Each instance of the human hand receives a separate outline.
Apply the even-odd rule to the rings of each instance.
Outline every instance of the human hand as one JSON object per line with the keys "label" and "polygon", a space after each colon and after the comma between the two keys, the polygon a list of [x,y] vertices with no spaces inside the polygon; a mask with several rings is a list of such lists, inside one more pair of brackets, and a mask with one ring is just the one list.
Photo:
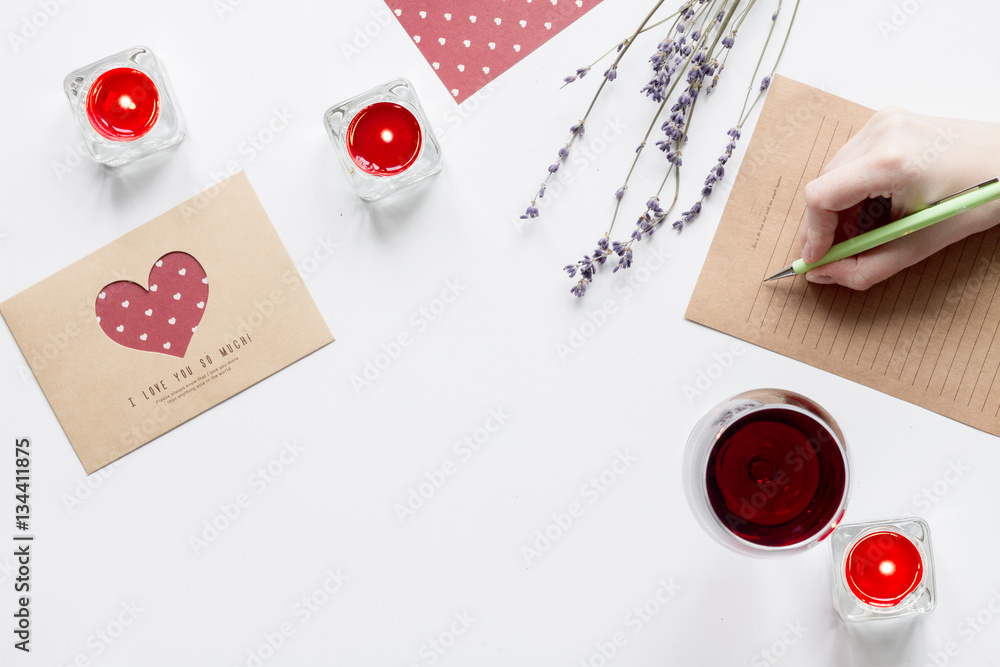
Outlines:
{"label": "human hand", "polygon": [[[807,206],[804,225],[800,231],[803,259],[808,263],[818,261],[833,244],[836,230],[854,226],[863,201],[881,196],[891,199],[890,218],[894,220],[926,207],[931,203],[965,188],[1000,175],[1000,124],[920,115],[894,108],[887,108],[876,113],[868,123],[842,147],[817,178],[806,186],[804,193]],[[805,274],[808,281],[824,284],[838,284],[863,291],[886,279],[898,271],[922,260],[950,244],[1000,223],[1000,205],[998,201],[962,213],[955,217],[855,256],[814,269]]]}

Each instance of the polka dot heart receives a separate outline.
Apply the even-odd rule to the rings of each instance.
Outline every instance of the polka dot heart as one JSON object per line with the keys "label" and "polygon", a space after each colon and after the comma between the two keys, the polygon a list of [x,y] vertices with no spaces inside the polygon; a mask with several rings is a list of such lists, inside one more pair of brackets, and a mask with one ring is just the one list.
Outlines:
{"label": "polka dot heart", "polygon": [[508,0],[501,2],[472,2],[465,0],[384,0],[428,62],[433,64],[436,74],[459,103],[465,100],[602,1],[599,0]]}
{"label": "polka dot heart", "polygon": [[129,281],[119,281],[108,285],[96,296],[95,309],[98,324],[107,336],[117,344],[137,350],[183,357],[205,311],[209,288],[207,275],[195,258],[184,252],[170,252],[156,261],[149,274],[148,289]]}

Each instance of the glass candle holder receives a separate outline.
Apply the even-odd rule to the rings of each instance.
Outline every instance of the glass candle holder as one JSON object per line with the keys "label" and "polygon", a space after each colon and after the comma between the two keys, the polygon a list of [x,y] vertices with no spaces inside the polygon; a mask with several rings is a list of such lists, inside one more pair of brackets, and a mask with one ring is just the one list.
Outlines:
{"label": "glass candle holder", "polygon": [[111,166],[118,166],[180,142],[186,134],[183,118],[177,106],[165,72],[151,50],[142,46],[136,46],[71,72],[64,80],[64,88],[74,115],[79,123],[88,150],[97,162]]}
{"label": "glass candle holder", "polygon": [[362,199],[374,201],[398,191],[438,172],[441,167],[441,151],[411,83],[401,78],[388,82],[330,108],[324,115],[324,123],[328,134],[340,157],[352,188]]}
{"label": "glass candle holder", "polygon": [[739,394],[717,405],[699,421],[689,437],[684,456],[685,491],[689,505],[704,529],[724,546],[744,554],[763,557],[787,554],[810,548],[831,534],[843,516],[848,497],[849,475],[847,452],[842,432],[829,413],[808,398],[794,392],[778,389],[758,389]]}
{"label": "glass candle holder", "polygon": [[921,518],[904,518],[843,525],[835,531],[831,540],[834,606],[845,621],[855,622],[886,618],[897,618],[928,613],[936,607],[936,596],[929,526]]}

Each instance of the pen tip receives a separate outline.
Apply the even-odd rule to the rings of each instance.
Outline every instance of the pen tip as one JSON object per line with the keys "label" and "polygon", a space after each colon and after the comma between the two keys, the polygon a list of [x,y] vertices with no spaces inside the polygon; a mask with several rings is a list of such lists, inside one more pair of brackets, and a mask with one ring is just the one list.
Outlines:
{"label": "pen tip", "polygon": [[794,269],[791,265],[781,271],[765,279],[763,282],[771,281],[786,277],[795,276],[796,274]]}

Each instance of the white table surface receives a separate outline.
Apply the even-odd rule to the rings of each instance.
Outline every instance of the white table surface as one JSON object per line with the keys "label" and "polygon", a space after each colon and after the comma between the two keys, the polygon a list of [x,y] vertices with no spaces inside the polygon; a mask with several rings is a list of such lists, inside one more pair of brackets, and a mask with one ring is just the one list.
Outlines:
{"label": "white table surface", "polygon": [[[67,2],[16,52],[8,40],[45,2],[8,0],[1,11],[0,298],[7,298],[204,189],[233,160],[246,172],[338,341],[88,478],[5,326],[0,333],[0,517],[0,601],[3,665],[535,666],[539,665],[1000,665],[1000,538],[994,525],[1000,445],[993,436],[751,345],[700,397],[683,393],[733,340],[682,318],[722,210],[729,185],[720,187],[698,222],[679,235],[665,231],[641,246],[629,273],[602,272],[584,300],[573,299],[560,268],[590,249],[607,224],[611,198],[652,108],[639,93],[655,39],[641,44],[589,126],[616,123],[625,129],[598,159],[572,169],[573,182],[539,220],[520,227],[517,218],[592,91],[587,82],[559,91],[560,79],[629,32],[650,0],[607,0],[459,108],[395,21],[348,62],[342,49],[384,4],[379,0],[330,3],[245,1],[220,17],[212,2],[179,1],[151,7],[123,0]],[[932,525],[939,594],[938,609],[917,621],[847,627],[831,607],[828,545],[786,559],[763,561],[732,554],[704,535],[685,504],[679,465],[687,433],[700,415],[726,396],[761,385],[787,387],[812,397],[835,414],[848,437],[853,475],[846,521],[917,514]],[[876,108],[895,104],[934,114],[996,118],[998,53],[992,36],[1000,17],[998,3],[831,0],[803,3],[780,73]],[[60,86],[68,71],[133,44],[150,45],[165,63],[189,126],[188,140],[166,154],[113,171],[71,157],[81,140]],[[414,193],[368,206],[352,195],[320,120],[326,107],[397,75],[411,78],[443,143],[444,171]],[[26,435],[33,441],[32,653],[13,650],[13,440]],[[705,105],[688,153],[682,204],[693,200],[739,105],[756,46],[739,42],[717,99]],[[370,385],[357,392],[350,380],[403,332],[413,340]],[[538,558],[527,559],[522,549],[574,502],[583,512]],[[455,473],[405,522],[393,507],[448,464]],[[561,356],[558,348],[609,302],[614,310],[574,354]],[[261,151],[247,147],[278,112],[294,117]],[[640,206],[661,162],[653,158],[633,189],[632,210]],[[460,294],[431,322],[419,323],[450,283]],[[588,484],[620,458],[613,484],[598,493]],[[763,21],[750,22],[740,39],[757,42]],[[500,413],[503,424],[486,438],[478,430]],[[221,519],[243,493],[246,503],[234,520]],[[455,445],[467,436],[485,441],[478,451]],[[640,620],[635,606],[656,610]]]}

